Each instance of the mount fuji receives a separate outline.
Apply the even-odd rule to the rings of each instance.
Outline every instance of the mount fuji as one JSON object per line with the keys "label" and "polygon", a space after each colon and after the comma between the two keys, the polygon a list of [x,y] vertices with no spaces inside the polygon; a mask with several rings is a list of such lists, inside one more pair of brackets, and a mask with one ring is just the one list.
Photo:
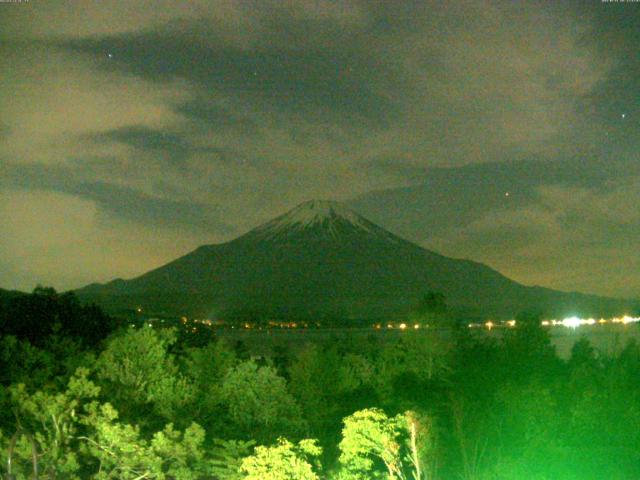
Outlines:
{"label": "mount fuji", "polygon": [[442,292],[452,310],[459,313],[509,318],[524,310],[537,309],[547,315],[577,314],[594,315],[624,313],[626,302],[608,298],[521,285],[487,266],[473,261],[446,257],[407,241],[378,226],[337,202],[312,200],[301,204],[290,211],[226,243],[202,246],[174,261],[130,280],[118,279],[105,284],[92,284],[76,291],[81,300],[94,302],[113,312],[141,308],[150,313],[170,315],[184,315],[214,318],[229,318],[235,315],[319,319],[331,317],[346,320],[360,318],[377,319],[397,317],[410,312],[427,292]]}

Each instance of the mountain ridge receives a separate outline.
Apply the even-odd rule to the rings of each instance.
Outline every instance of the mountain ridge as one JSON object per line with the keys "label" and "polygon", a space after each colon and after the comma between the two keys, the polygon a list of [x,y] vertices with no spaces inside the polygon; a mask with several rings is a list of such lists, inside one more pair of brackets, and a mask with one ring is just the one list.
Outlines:
{"label": "mountain ridge", "polygon": [[597,314],[606,310],[622,313],[622,304],[612,299],[575,293],[559,292],[541,287],[527,287],[509,279],[490,267],[471,260],[449,258],[414,244],[384,229],[337,202],[312,200],[304,203],[228,242],[201,246],[181,257],[130,280],[117,279],[106,284],[93,284],[76,291],[80,298],[96,302],[109,310],[143,308],[148,311],[160,311],[165,314],[223,317],[239,312],[260,312],[274,316],[338,316],[346,318],[383,318],[405,314],[413,309],[424,294],[430,291],[442,292],[453,309],[498,317],[512,317],[521,310],[537,308],[544,312]]}

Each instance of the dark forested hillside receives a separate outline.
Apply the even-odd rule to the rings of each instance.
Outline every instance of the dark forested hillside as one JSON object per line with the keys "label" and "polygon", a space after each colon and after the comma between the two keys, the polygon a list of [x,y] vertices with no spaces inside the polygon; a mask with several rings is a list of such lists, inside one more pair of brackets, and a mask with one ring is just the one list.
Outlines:
{"label": "dark forested hillside", "polygon": [[52,288],[37,287],[31,294],[27,294],[19,292],[0,292],[0,334],[13,336],[20,340],[26,340],[35,345],[41,345],[48,340],[51,335],[59,335],[77,340],[90,345],[94,345],[105,338],[114,329],[114,320],[105,314],[96,305],[82,305],[73,293],[66,293],[60,294]]}

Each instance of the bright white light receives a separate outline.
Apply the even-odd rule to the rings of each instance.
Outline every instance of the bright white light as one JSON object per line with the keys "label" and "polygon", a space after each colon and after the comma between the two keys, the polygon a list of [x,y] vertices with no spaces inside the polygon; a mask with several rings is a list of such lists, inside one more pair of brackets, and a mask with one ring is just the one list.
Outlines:
{"label": "bright white light", "polygon": [[572,328],[576,328],[583,324],[583,321],[577,317],[573,316],[574,317],[569,317],[562,320],[562,325],[566,327]]}
{"label": "bright white light", "polygon": [[623,324],[633,323],[638,322],[640,321],[640,318],[636,317],[631,317],[626,315],[624,316],[623,316],[621,320]]}
{"label": "bright white light", "polygon": [[561,325],[570,328],[576,328],[580,326],[587,325],[605,324],[609,323],[618,324],[626,324],[640,322],[640,317],[633,317],[626,315],[625,316],[608,319],[601,318],[597,320],[593,318],[583,319],[576,316],[568,317],[561,320],[543,320],[541,323],[542,326],[556,326]]}
{"label": "bright white light", "polygon": [[399,326],[399,328],[403,330],[406,329],[407,325],[405,323],[401,323]]}

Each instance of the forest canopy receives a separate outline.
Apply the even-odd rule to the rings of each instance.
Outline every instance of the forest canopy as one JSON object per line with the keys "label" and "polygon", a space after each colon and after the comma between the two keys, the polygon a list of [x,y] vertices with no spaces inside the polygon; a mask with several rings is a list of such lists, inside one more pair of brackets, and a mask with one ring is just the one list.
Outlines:
{"label": "forest canopy", "polygon": [[423,337],[401,334],[383,339],[345,334],[295,346],[281,345],[269,355],[255,355],[242,346],[209,335],[196,339],[173,327],[144,323],[135,325],[111,318],[95,307],[81,305],[73,296],[38,287],[32,294],[13,296],[0,303],[0,449],[10,461],[1,472],[22,479],[31,478],[35,466],[42,477],[72,479],[227,479],[231,480],[340,479],[430,480],[435,479],[627,479],[640,477],[640,347],[632,341],[613,356],[599,353],[585,338],[576,342],[569,360],[560,360],[540,322],[524,320],[499,338],[480,337],[461,328],[446,349],[436,348]]}

